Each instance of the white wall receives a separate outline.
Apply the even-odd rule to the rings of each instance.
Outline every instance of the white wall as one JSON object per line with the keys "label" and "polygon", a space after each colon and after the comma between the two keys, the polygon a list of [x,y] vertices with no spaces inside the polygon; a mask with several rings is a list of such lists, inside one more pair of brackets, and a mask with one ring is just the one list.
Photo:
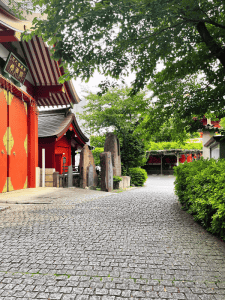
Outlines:
{"label": "white wall", "polygon": [[210,148],[208,147],[204,147],[205,143],[213,136],[213,134],[207,131],[205,132],[203,132],[202,140],[203,144],[203,157],[204,159],[209,158],[210,158]]}

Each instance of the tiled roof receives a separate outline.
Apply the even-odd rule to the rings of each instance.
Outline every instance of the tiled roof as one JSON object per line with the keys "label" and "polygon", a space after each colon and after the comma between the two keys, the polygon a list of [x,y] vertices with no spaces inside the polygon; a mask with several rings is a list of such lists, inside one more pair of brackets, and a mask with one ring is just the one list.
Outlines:
{"label": "tiled roof", "polygon": [[75,115],[71,112],[69,108],[65,108],[65,109],[56,110],[42,111],[39,112],[38,123],[38,137],[59,137],[67,131],[71,123],[72,124],[73,124],[75,128],[76,132],[77,135],[82,139],[84,143],[89,141],[87,140],[90,140],[84,135],[79,126],[76,119]]}

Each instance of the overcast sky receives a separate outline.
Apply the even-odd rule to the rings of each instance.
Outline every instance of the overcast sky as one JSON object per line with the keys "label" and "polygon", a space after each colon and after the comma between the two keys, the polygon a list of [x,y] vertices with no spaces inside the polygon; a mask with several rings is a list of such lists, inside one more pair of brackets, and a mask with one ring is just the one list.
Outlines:
{"label": "overcast sky", "polygon": [[[106,80],[106,77],[102,75],[101,75],[96,71],[94,75],[89,81],[88,83],[83,82],[79,79],[75,80],[72,80],[76,91],[78,95],[81,99],[83,99],[85,94],[85,90],[91,91],[93,93],[97,93],[99,90],[98,86],[101,82],[102,81]],[[130,86],[132,81],[134,81],[135,77],[135,74],[131,74],[127,77],[125,77],[125,81],[128,86]]]}

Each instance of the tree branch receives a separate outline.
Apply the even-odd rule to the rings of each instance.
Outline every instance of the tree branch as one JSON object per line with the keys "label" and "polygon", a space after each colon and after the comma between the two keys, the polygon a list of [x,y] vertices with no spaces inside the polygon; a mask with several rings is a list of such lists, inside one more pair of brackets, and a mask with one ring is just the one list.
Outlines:
{"label": "tree branch", "polygon": [[201,37],[205,43],[208,48],[215,57],[217,57],[225,69],[225,50],[216,43],[210,34],[205,25],[204,22],[199,22],[197,25],[197,29]]}
{"label": "tree branch", "polygon": [[174,28],[184,23],[182,22],[184,21],[180,22],[172,26],[169,26],[160,30],[159,31],[147,36],[135,39],[131,39],[134,41],[144,40],[158,35],[167,30],[170,29]]}
{"label": "tree branch", "polygon": [[197,23],[207,23],[215,26],[219,28],[225,29],[225,25],[223,25],[213,21],[214,20],[209,20],[197,19],[193,19],[185,17],[183,17],[179,16],[179,18],[184,20],[187,21]]}

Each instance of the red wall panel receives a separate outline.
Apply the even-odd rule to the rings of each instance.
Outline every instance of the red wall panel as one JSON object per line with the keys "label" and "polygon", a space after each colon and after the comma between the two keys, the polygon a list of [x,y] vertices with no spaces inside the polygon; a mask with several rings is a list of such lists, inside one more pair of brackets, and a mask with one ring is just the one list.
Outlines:
{"label": "red wall panel", "polygon": [[25,103],[14,96],[8,91],[8,119],[9,135],[8,170],[8,175],[9,179],[8,186],[8,190],[16,190],[20,189],[27,188],[27,139],[28,141],[27,132],[27,107],[26,103]]}
{"label": "red wall panel", "polygon": [[45,151],[45,167],[48,168],[55,168],[55,159],[54,155],[55,151],[55,138],[39,138],[38,141],[38,152],[39,154],[38,165],[41,169],[42,167],[42,150],[44,147]]}

